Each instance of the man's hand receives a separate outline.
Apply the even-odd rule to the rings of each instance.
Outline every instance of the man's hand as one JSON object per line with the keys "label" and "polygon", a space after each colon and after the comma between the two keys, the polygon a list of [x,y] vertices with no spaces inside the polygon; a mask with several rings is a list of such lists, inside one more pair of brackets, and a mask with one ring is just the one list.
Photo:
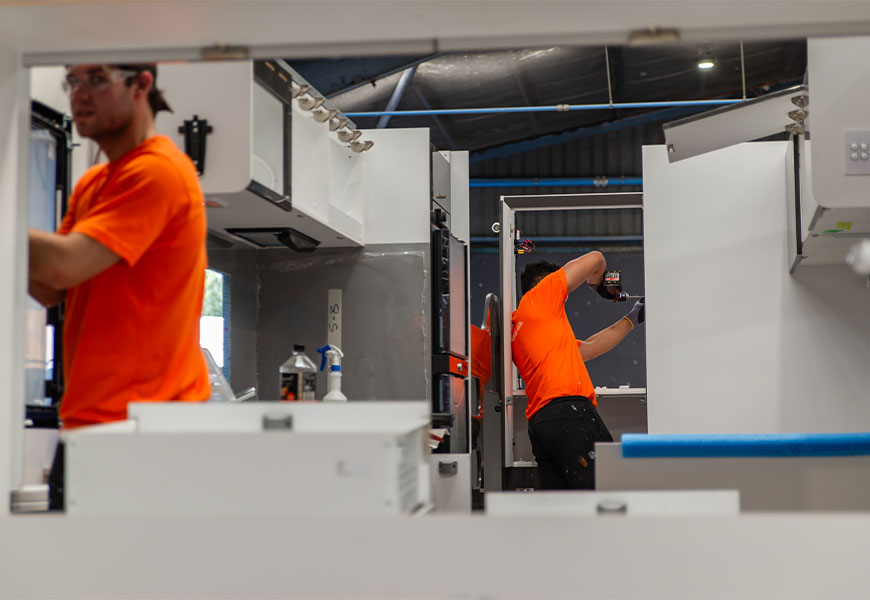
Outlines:
{"label": "man's hand", "polygon": [[621,290],[617,286],[609,285],[603,281],[596,286],[590,285],[603,299],[614,301],[618,301],[621,296]]}
{"label": "man's hand", "polygon": [[639,324],[644,322],[645,318],[645,298],[640,298],[635,304],[633,308],[624,318],[628,320],[631,324],[633,329]]}

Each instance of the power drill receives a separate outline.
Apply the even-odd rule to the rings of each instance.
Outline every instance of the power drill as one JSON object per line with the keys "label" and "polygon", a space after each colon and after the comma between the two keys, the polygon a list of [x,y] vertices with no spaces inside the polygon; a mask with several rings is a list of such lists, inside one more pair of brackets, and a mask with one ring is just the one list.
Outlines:
{"label": "power drill", "polygon": [[632,299],[638,299],[643,296],[630,295],[622,291],[622,286],[621,271],[617,270],[607,270],[604,273],[602,282],[607,289],[616,295],[613,301],[622,302]]}

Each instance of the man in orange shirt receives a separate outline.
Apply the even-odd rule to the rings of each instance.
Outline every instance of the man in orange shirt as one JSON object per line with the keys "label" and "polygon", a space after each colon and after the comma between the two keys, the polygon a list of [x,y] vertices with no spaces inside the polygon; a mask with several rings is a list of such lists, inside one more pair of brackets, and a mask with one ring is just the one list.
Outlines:
{"label": "man in orange shirt", "polygon": [[596,250],[575,259],[561,267],[551,262],[541,261],[527,265],[521,275],[522,299],[512,317],[512,357],[525,383],[529,402],[526,412],[529,434],[543,489],[594,489],[595,442],[611,442],[612,437],[597,412],[594,389],[584,363],[609,351],[625,338],[628,333],[644,320],[644,302],[639,300],[630,313],[609,327],[582,341],[577,340],[566,315],[564,305],[568,295],[585,281],[606,299],[615,300],[617,294],[602,284],[606,264],[604,256]]}
{"label": "man in orange shirt", "polygon": [[[206,222],[203,197],[192,161],[167,137],[157,135],[153,117],[159,110],[171,110],[155,84],[156,66],[152,64],[125,65],[76,65],[68,68],[63,86],[70,96],[73,120],[80,135],[95,140],[109,161],[88,170],[75,187],[65,216],[57,232],[29,231],[29,292],[46,307],[67,300],[63,334],[65,391],[59,408],[63,429],[124,419],[130,401],[205,401],[210,395],[207,367],[199,345],[199,324],[204,288]],[[62,509],[63,446],[59,444],[50,475],[50,505]]]}

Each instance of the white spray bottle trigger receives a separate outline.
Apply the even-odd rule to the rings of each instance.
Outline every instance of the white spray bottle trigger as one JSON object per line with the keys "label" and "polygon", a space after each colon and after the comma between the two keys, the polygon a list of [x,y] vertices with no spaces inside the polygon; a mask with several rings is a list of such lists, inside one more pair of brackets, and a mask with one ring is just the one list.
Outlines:
{"label": "white spray bottle trigger", "polygon": [[330,372],[341,371],[341,359],[344,356],[342,351],[337,347],[328,344],[325,346],[316,350],[322,355],[320,371],[323,371],[328,363],[330,367]]}
{"label": "white spray bottle trigger", "polygon": [[327,387],[328,391],[323,401],[346,401],[347,399],[341,391],[341,359],[343,355],[342,351],[337,347],[328,344],[318,350],[322,356],[320,370],[323,371],[329,362],[328,383]]}

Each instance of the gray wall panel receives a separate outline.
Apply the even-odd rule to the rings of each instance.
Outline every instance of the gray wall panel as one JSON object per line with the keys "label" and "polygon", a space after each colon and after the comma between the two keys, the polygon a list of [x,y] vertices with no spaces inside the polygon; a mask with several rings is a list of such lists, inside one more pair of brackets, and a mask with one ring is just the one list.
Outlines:
{"label": "gray wall panel", "polygon": [[[429,398],[429,377],[431,357],[428,284],[429,258],[428,244],[403,245],[369,246],[362,250],[320,250],[308,256],[289,251],[273,250],[260,252],[259,269],[260,292],[257,367],[261,399],[276,399],[278,395],[278,368],[289,356],[294,344],[305,344],[308,356],[319,365],[320,357],[315,350],[327,342],[327,297],[329,288],[343,289],[342,351],[346,354],[342,364],[342,390],[349,399],[417,400]],[[317,398],[326,394],[326,374],[318,373]]]}

